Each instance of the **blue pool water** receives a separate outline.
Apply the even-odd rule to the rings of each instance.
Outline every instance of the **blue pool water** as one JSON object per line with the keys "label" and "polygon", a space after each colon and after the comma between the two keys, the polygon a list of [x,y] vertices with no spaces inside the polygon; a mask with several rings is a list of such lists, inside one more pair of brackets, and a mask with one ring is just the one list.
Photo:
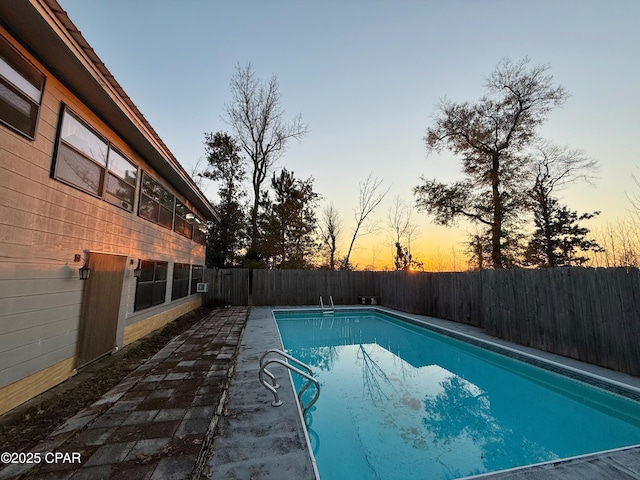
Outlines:
{"label": "blue pool water", "polygon": [[[322,480],[349,478],[367,480],[452,479],[640,443],[640,403],[480,348],[370,310],[357,313],[336,312],[334,317],[308,313],[276,312],[276,318],[286,352],[310,365],[321,385],[321,395],[308,417],[310,440]],[[294,377],[298,389],[304,383]]]}

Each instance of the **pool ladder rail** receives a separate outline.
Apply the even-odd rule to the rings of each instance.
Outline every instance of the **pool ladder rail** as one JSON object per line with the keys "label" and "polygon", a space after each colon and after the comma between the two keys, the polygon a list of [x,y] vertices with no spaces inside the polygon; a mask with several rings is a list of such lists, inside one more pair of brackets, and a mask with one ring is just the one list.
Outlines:
{"label": "pool ladder rail", "polygon": [[326,309],[325,307],[322,296],[320,296],[319,301],[319,305],[323,315],[333,315],[335,310],[335,307],[333,301],[332,296],[329,296],[330,304],[330,308],[327,304]]}
{"label": "pool ladder rail", "polygon": [[[305,417],[310,408],[314,405],[318,398],[320,393],[320,387],[319,383],[313,376],[313,372],[309,366],[297,359],[278,349],[269,349],[262,354],[259,361],[260,362],[259,377],[261,384],[273,394],[274,399],[271,405],[275,407],[279,406],[283,404],[279,397],[277,390],[280,386],[277,382],[274,375],[265,367],[271,364],[278,364],[301,376],[307,381],[297,394],[298,400],[303,411],[303,418]],[[306,405],[303,403],[302,396],[312,383],[315,387],[316,392],[313,397]],[[293,362],[303,369],[298,368],[288,362]],[[273,358],[274,354],[285,358]],[[270,382],[265,378],[269,378]]]}

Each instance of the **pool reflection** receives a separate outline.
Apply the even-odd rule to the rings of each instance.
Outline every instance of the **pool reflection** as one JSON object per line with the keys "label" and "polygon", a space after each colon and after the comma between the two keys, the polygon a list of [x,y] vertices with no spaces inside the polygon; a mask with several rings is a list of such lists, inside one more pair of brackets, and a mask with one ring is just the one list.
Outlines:
{"label": "pool reflection", "polygon": [[452,340],[418,332],[378,318],[300,319],[278,321],[284,345],[290,354],[311,366],[321,385],[322,393],[310,416],[310,436],[322,480],[343,478],[347,465],[350,478],[450,479],[640,442],[640,428],[611,417],[563,394],[556,389],[548,389],[540,379],[531,378],[517,367],[502,364],[494,358],[477,352]]}

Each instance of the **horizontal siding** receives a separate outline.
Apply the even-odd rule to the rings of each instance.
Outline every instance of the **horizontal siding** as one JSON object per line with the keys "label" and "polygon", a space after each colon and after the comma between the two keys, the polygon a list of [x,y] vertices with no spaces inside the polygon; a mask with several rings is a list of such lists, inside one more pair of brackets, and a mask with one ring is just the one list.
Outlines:
{"label": "horizontal siding", "polygon": [[75,366],[75,357],[70,357],[53,365],[28,376],[4,387],[0,387],[0,415],[1,415],[19,405],[27,399],[34,397],[63,381],[73,374]]}
{"label": "horizontal siding", "polygon": [[[0,389],[10,384],[21,385],[21,379],[37,379],[37,373],[64,364],[64,378],[75,358],[81,307],[83,283],[78,278],[78,268],[83,264],[74,262],[74,255],[90,251],[128,255],[119,314],[117,341],[122,346],[126,326],[167,311],[178,312],[199,297],[189,297],[176,302],[166,303],[154,311],[133,313],[136,283],[131,273],[139,258],[194,264],[204,264],[205,250],[203,246],[137,216],[136,211],[128,212],[51,177],[53,155],[61,107],[63,103],[109,141],[139,168],[139,176],[143,170],[162,182],[162,177],[91,111],[34,59],[29,59],[47,76],[35,139],[30,140],[0,125]],[[18,392],[36,391],[29,387],[19,386]],[[192,207],[182,196],[177,195],[187,206]]]}
{"label": "horizontal siding", "polygon": [[[134,318],[132,323],[125,328],[123,344],[127,345],[131,343],[174,320],[184,314],[197,308],[201,305],[202,300],[199,295],[186,298],[172,304],[169,309],[166,309],[160,312],[146,312]],[[144,316],[150,313],[150,316]]]}
{"label": "horizontal siding", "polygon": [[73,331],[65,332],[50,338],[45,338],[38,342],[4,351],[0,353],[0,387],[3,387],[18,380],[72,356],[76,354],[77,331]]}
{"label": "horizontal siding", "polygon": [[6,255],[4,255],[4,260],[0,260],[0,280],[13,280],[17,281],[21,280],[44,279],[50,280],[63,279],[67,280],[73,278],[77,275],[77,268],[81,265],[60,266],[60,261],[65,260],[61,254],[56,257],[56,250],[47,249],[43,249],[38,258],[32,258],[18,255],[14,253],[14,257],[21,260],[19,262],[15,260],[9,261]]}
{"label": "horizontal siding", "polygon": [[60,293],[60,292],[55,293],[45,292],[35,293],[18,297],[8,297],[0,296],[0,322],[2,322],[2,329],[4,329],[5,317],[9,315],[32,313],[36,311],[44,312],[43,317],[48,309],[66,306],[76,307],[78,314],[82,295],[81,289],[76,291],[72,291]]}
{"label": "horizontal siding", "polygon": [[55,242],[67,248],[81,248],[77,246],[91,242],[91,249],[109,252],[137,252],[156,255],[156,259],[176,260],[180,262],[195,263],[194,256],[204,258],[204,247],[171,231],[139,217],[134,213],[128,212],[54,180],[47,178],[46,184],[42,185],[29,178],[8,170],[5,177],[7,183],[0,187],[0,225],[7,226],[0,231],[0,253],[3,243],[29,245],[40,245]]}
{"label": "horizontal siding", "polygon": [[[30,312],[23,312],[11,315],[5,315],[3,318],[3,327],[0,336],[0,343],[2,343],[3,336],[25,329],[45,328],[50,324],[62,321],[74,320],[77,325],[77,305],[75,306],[47,307],[42,310],[34,310]],[[43,319],[43,312],[46,312],[46,318]]]}
{"label": "horizontal siding", "polygon": [[0,291],[2,291],[2,297],[7,298],[27,297],[28,296],[43,294],[64,294],[79,291],[79,282],[76,277],[78,273],[74,272],[73,278],[61,279],[56,281],[49,278],[4,279],[0,279]]}
{"label": "horizontal siding", "polygon": [[72,333],[75,335],[78,329],[78,319],[66,317],[58,320],[32,326],[33,327],[16,329],[11,332],[3,333],[0,337],[0,351],[4,351],[9,352],[13,349],[19,346],[26,346],[40,343],[45,339],[68,335]]}

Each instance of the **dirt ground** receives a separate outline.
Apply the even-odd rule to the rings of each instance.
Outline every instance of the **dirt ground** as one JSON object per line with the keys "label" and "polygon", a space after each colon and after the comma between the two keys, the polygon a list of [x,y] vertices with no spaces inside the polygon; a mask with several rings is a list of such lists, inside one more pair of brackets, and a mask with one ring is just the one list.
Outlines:
{"label": "dirt ground", "polygon": [[84,408],[95,402],[131,372],[162,348],[171,340],[207,315],[212,310],[204,308],[199,308],[180,317],[171,323],[126,347],[116,354],[107,356],[83,368],[73,377],[33,399],[0,416],[0,451],[22,452],[32,450],[68,419]]}

